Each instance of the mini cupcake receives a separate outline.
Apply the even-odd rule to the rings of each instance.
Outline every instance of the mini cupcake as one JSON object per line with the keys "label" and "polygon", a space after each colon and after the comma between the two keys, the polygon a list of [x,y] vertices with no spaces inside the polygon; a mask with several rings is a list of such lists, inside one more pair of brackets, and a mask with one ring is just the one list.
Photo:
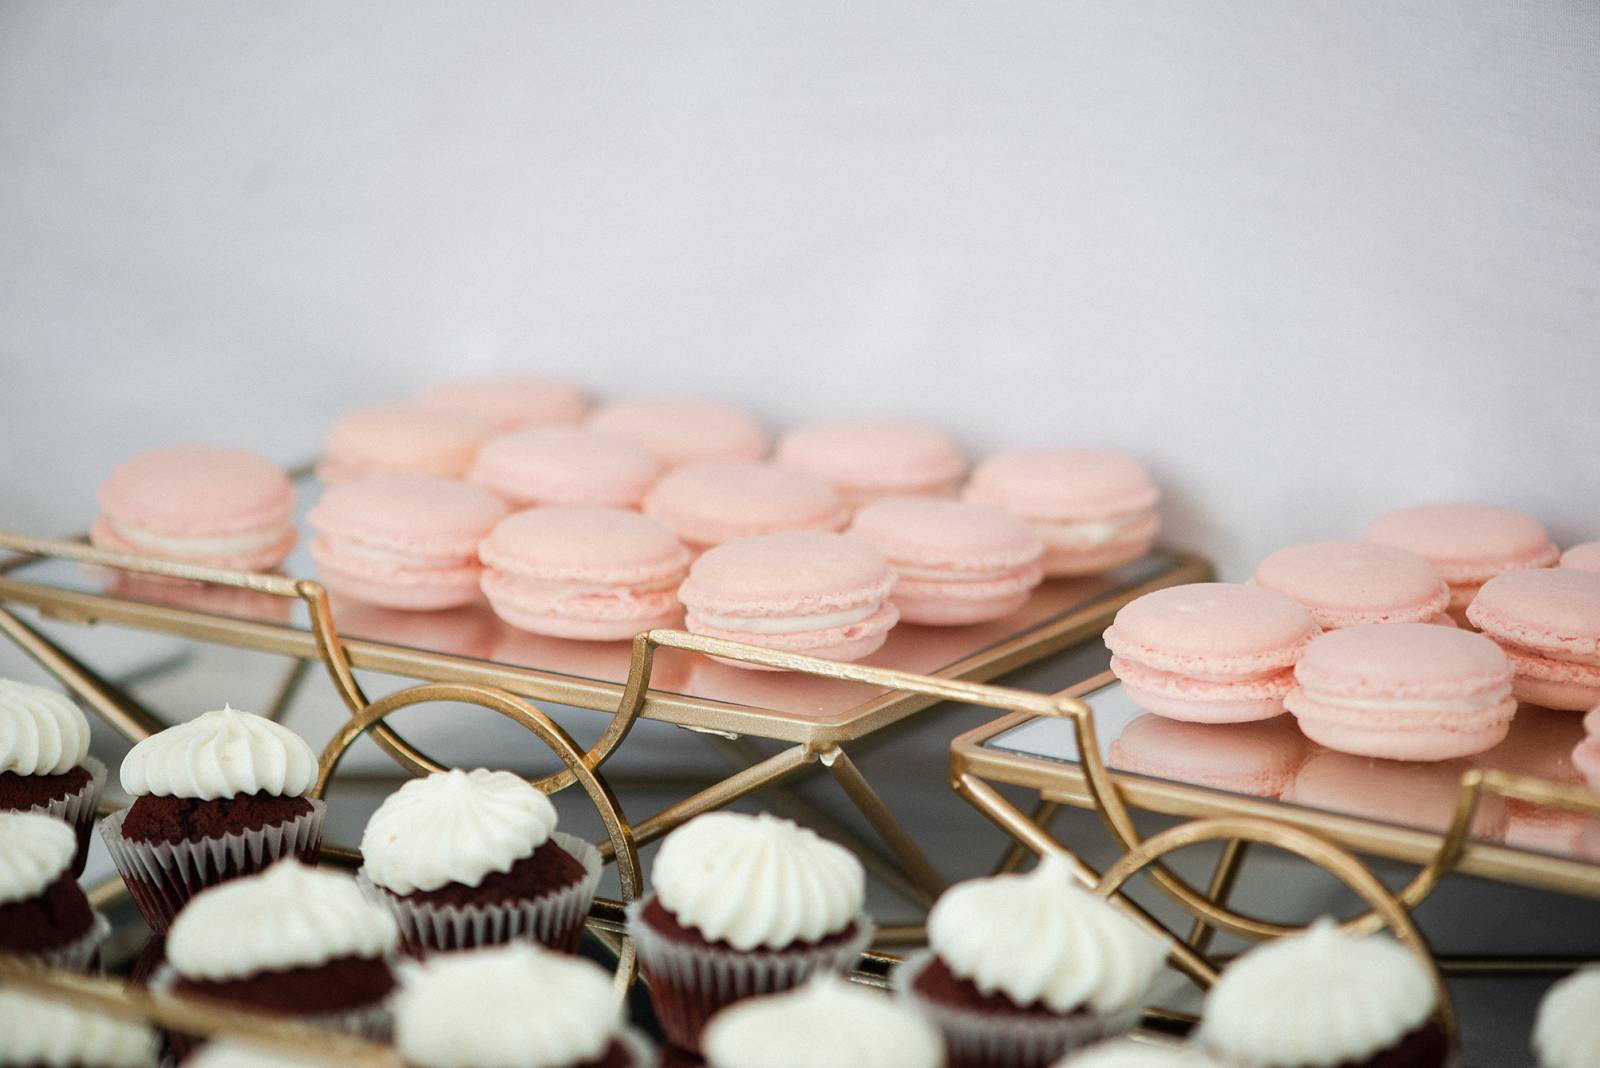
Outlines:
{"label": "mini cupcake", "polygon": [[57,1000],[9,987],[0,989],[0,1066],[11,1068],[157,1068],[160,1042],[157,1033],[145,1024],[79,1009]]}
{"label": "mini cupcake", "polygon": [[833,975],[820,975],[795,990],[771,996],[749,999],[718,1014],[707,1026],[702,1044],[708,1068],[813,1068],[825,1065],[871,1066],[875,1068],[941,1068],[946,1063],[940,1034],[921,1015],[893,998]]}
{"label": "mini cupcake", "polygon": [[105,765],[88,755],[90,728],[86,717],[73,701],[59,691],[0,678],[0,811],[40,811],[73,825],[79,842],[73,864],[73,876],[83,873],[89,837],[106,774]]}
{"label": "mini cupcake", "polygon": [[1057,1064],[1054,1068],[1221,1068],[1215,1061],[1191,1045],[1177,1046],[1158,1046],[1130,1039],[1116,1039],[1073,1054]]}
{"label": "mini cupcake", "polygon": [[609,973],[591,961],[549,952],[531,945],[514,945],[455,954],[404,968],[402,989],[396,1000],[395,1035],[397,1050],[409,1065],[421,1068],[646,1068],[656,1063],[654,1050],[643,1036],[625,1025]]}
{"label": "mini cupcake", "polygon": [[1436,989],[1418,958],[1387,936],[1357,937],[1344,934],[1326,917],[1303,932],[1263,945],[1242,956],[1226,970],[1207,996],[1197,1041],[1208,1054],[1237,1068],[1320,1068],[1331,1064],[1346,1068],[1443,1068],[1452,1053],[1446,1031],[1436,1012]]}
{"label": "mini cupcake", "polygon": [[945,892],[928,915],[929,951],[908,960],[895,974],[896,989],[938,1025],[945,1037],[951,1068],[1042,1068],[1069,1051],[1136,1025],[1142,1005],[1166,957],[1166,946],[1108,903],[1079,885],[1064,857],[1047,854],[1030,873],[965,881]]}
{"label": "mini cupcake", "polygon": [[106,922],[93,911],[71,868],[77,841],[68,824],[42,813],[0,813],[0,951],[34,957],[54,966],[81,969],[88,965],[109,928]]}
{"label": "mini cupcake", "polygon": [[407,947],[415,952],[462,949],[526,938],[566,952],[575,952],[603,867],[598,850],[584,840],[555,831],[557,812],[546,796],[517,775],[503,771],[456,769],[412,780],[390,795],[370,818],[361,843],[364,863],[358,878],[395,917]]}
{"label": "mini cupcake", "polygon": [[398,929],[387,911],[366,899],[352,877],[285,860],[256,875],[240,878],[198,894],[174,921],[166,942],[167,966],[152,980],[152,989],[221,1002],[253,1011],[363,1035],[380,1036],[388,1030],[388,1001],[397,984],[389,962],[398,945]]}
{"label": "mini cupcake", "polygon": [[121,786],[134,800],[130,807],[101,821],[101,832],[136,904],[157,934],[165,931],[184,904],[199,891],[226,880],[253,873],[285,855],[315,860],[320,846],[325,803],[304,797],[317,779],[317,758],[307,743],[291,730],[263,717],[225,707],[155,734],[135,745],[121,764]]}
{"label": "mini cupcake", "polygon": [[628,907],[628,927],[637,944],[640,966],[663,1031],[676,1046],[696,1050],[706,1021],[721,1008],[745,998],[791,989],[815,974],[847,971],[870,942],[875,927],[863,912],[864,870],[854,854],[793,823],[770,816],[717,812],[696,817],[666,837],[653,863],[651,894]]}
{"label": "mini cupcake", "polygon": [[1538,1068],[1592,1068],[1600,1063],[1600,967],[1589,967],[1578,971],[1553,985],[1540,1003],[1532,1038],[1533,1049],[1538,1058]]}
{"label": "mini cupcake", "polygon": [[314,1059],[287,1055],[278,1050],[226,1040],[210,1041],[197,1053],[182,1061],[182,1068],[337,1068],[346,1062]]}

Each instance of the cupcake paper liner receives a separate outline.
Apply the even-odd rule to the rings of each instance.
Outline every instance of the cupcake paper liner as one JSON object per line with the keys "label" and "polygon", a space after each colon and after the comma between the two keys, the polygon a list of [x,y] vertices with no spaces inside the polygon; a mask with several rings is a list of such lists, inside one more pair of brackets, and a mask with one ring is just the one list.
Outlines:
{"label": "cupcake paper liner", "polygon": [[91,774],[90,782],[69,796],[31,807],[30,811],[42,813],[71,824],[78,836],[78,848],[74,858],[73,874],[81,876],[86,863],[88,848],[88,834],[95,821],[98,803],[107,777],[106,765],[94,757],[86,756],[82,764]]}
{"label": "cupcake paper liner", "polygon": [[913,987],[917,977],[934,956],[925,950],[910,957],[894,970],[892,982],[896,995],[907,1000],[940,1029],[946,1041],[949,1068],[1045,1068],[1072,1051],[1131,1030],[1140,1020],[1141,1010],[1138,1002],[1107,1016],[1090,1012],[1045,1019],[989,1012],[946,1004],[927,998]]}
{"label": "cupcake paper liner", "polygon": [[404,943],[420,954],[505,943],[516,940],[532,940],[559,951],[575,953],[603,871],[603,861],[597,848],[580,837],[553,831],[550,840],[583,864],[586,873],[578,883],[531,900],[469,906],[439,905],[403,899],[374,884],[363,867],[358,873],[358,881],[368,896],[391,912],[399,926]]}
{"label": "cupcake paper liner", "polygon": [[640,1031],[632,1027],[624,1026],[615,1037],[627,1051],[631,1058],[628,1068],[656,1068],[659,1063],[658,1051],[653,1043]]}
{"label": "cupcake paper liner", "polygon": [[[388,1042],[393,1032],[393,1010],[392,997],[365,1008],[336,1013],[320,1013],[294,1014],[272,1013],[273,1017],[324,1030],[332,1031],[380,1042]],[[180,976],[170,964],[162,964],[152,975],[148,988],[154,994],[171,994]],[[168,1041],[180,1058],[186,1057],[198,1043],[187,1037],[168,1031]],[[234,1006],[245,1011],[260,1011],[242,1003]]]}
{"label": "cupcake paper liner", "polygon": [[628,930],[636,944],[639,963],[648,983],[651,1000],[663,1032],[675,1046],[698,1052],[701,1031],[711,1016],[724,1007],[745,998],[792,989],[819,972],[847,972],[870,943],[877,928],[866,914],[855,916],[856,935],[849,940],[826,946],[775,950],[759,949],[746,952],[678,942],[657,934],[641,917],[648,898],[631,903],[627,909]]}
{"label": "cupcake paper liner", "polygon": [[156,933],[164,933],[183,906],[198,892],[231,878],[252,873],[287,855],[315,863],[321,842],[326,803],[313,799],[311,811],[291,821],[259,829],[208,838],[172,843],[141,843],[128,840],[120,832],[127,810],[116,812],[99,822],[100,830],[116,866],[141,913]]}
{"label": "cupcake paper liner", "polygon": [[37,959],[46,966],[80,972],[89,972],[100,947],[111,931],[111,926],[106,917],[95,911],[89,931],[72,942],[37,954]]}

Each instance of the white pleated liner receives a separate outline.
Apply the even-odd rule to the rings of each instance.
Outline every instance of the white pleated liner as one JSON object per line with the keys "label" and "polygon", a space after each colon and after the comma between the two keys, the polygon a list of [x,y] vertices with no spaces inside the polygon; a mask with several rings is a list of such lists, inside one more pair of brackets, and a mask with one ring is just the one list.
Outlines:
{"label": "white pleated liner", "polygon": [[89,931],[71,943],[36,954],[37,959],[47,966],[80,972],[88,972],[98,949],[111,932],[111,926],[105,915],[95,912]]}
{"label": "white pleated liner", "polygon": [[[631,903],[626,909],[628,932],[635,939],[640,967],[655,974],[650,993],[660,1023],[669,1040],[681,1048],[698,1051],[700,1032],[711,1015],[718,1009],[745,998],[793,989],[815,974],[848,972],[871,942],[877,927],[864,913],[854,917],[856,935],[847,941],[819,947],[803,947],[780,950],[757,949],[745,952],[674,941],[657,934],[641,917],[649,897]],[[665,981],[673,990],[657,990],[660,981]]]}
{"label": "white pleated liner", "polygon": [[1091,1010],[1050,1019],[976,1010],[942,1003],[925,997],[914,988],[914,981],[933,958],[932,952],[923,951],[909,957],[893,971],[892,984],[896,995],[905,999],[943,1032],[951,1066],[970,1068],[1046,1068],[1070,1052],[1131,1030],[1141,1019],[1141,1007],[1137,1002],[1111,1015],[1099,1015]]}
{"label": "white pleated liner", "polygon": [[[69,823],[77,833],[94,823],[99,800],[107,778],[107,768],[102,762],[91,756],[86,756],[82,765],[91,773],[91,780],[77,792],[64,798],[53,800],[43,805],[35,805],[30,811],[39,812]],[[82,844],[74,861],[74,872],[81,875],[86,857],[86,849]]]}
{"label": "white pleated liner", "polygon": [[385,907],[394,916],[406,944],[422,952],[444,952],[453,947],[496,945],[516,940],[530,940],[568,952],[574,952],[603,872],[603,861],[598,849],[580,837],[553,831],[550,840],[585,866],[585,875],[578,883],[531,900],[480,906],[435,905],[407,900],[374,885],[363,867],[357,874],[358,882],[369,898]]}
{"label": "white pleated liner", "polygon": [[[308,1026],[381,1042],[387,1042],[393,1033],[392,995],[380,1002],[366,1008],[337,1013],[291,1015],[279,1013],[271,1013],[275,1018],[286,1019]],[[150,992],[159,994],[171,993],[180,976],[169,964],[162,964],[152,975],[148,985]],[[236,1006],[245,1011],[263,1012],[247,1004],[240,1003]]]}
{"label": "white pleated liner", "polygon": [[184,903],[202,890],[223,881],[213,874],[230,866],[241,874],[257,871],[283,856],[294,856],[315,864],[320,845],[327,806],[322,800],[310,800],[311,810],[291,821],[250,831],[176,843],[141,843],[128,840],[120,832],[127,810],[118,811],[100,821],[99,828],[114,862],[144,916],[157,933],[164,933]]}

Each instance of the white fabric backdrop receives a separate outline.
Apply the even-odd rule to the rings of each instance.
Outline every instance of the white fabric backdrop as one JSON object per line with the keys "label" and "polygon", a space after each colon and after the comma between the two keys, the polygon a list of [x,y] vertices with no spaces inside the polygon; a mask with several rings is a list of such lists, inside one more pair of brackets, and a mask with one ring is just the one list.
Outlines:
{"label": "white fabric backdrop", "polygon": [[97,479],[122,454],[176,438],[229,440],[294,460],[342,408],[448,373],[518,365],[567,374],[605,390],[648,387],[710,391],[752,404],[774,421],[880,410],[941,420],[975,449],[1013,442],[1107,442],[1143,454],[1169,489],[1172,540],[1213,553],[1234,576],[1280,543],[1355,530],[1378,510],[1423,498],[1480,497],[1532,509],[1566,542],[1599,536],[1600,399],[1600,8],[1591,3],[1432,2],[704,3],[650,5],[12,0],[0,5],[0,503],[5,525],[60,532],[84,525]]}

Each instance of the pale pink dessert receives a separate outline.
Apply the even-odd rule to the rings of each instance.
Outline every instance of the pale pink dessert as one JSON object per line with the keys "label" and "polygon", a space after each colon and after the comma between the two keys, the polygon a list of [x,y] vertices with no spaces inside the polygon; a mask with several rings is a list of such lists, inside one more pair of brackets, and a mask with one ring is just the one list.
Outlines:
{"label": "pale pink dessert", "polygon": [[1479,504],[1438,504],[1399,509],[1374,520],[1363,535],[1363,539],[1411,551],[1427,559],[1451,587],[1450,611],[1458,622],[1465,622],[1465,610],[1483,583],[1502,572],[1515,569],[1548,567],[1557,561],[1558,551],[1540,522],[1529,515],[1511,509]]}
{"label": "pale pink dessert", "polygon": [[1358,541],[1320,541],[1279,550],[1261,562],[1252,579],[1253,584],[1288,595],[1303,604],[1325,630],[1378,622],[1427,622],[1454,625],[1446,610],[1451,599],[1448,585],[1428,561],[1415,553],[1378,543]]}
{"label": "pale pink dessert", "polygon": [[[1574,765],[1574,749],[1585,737],[1581,719],[1567,712],[1526,705],[1519,708],[1504,741],[1473,759],[1477,766],[1568,785],[1582,785],[1583,777]],[[1505,801],[1511,824],[1504,838],[1510,845],[1551,852],[1569,852],[1591,815],[1564,808],[1515,798]]]}
{"label": "pale pink dessert", "polygon": [[615,400],[593,411],[587,425],[596,430],[630,439],[648,448],[666,468],[706,462],[760,461],[772,447],[769,435],[753,416],[741,409],[721,402],[692,396],[652,395]]}
{"label": "pale pink dessert", "polygon": [[891,597],[904,622],[938,626],[959,626],[1004,618],[1021,607],[1043,578],[1039,562],[1044,548],[1020,519],[1005,511],[953,500],[921,497],[883,498],[859,510],[848,532],[872,543],[892,563],[899,577]]}
{"label": "pale pink dessert", "polygon": [[1584,779],[1590,789],[1600,792],[1600,705],[1586,713],[1583,721],[1586,737],[1572,751],[1572,763]]}
{"label": "pale pink dessert", "polygon": [[779,441],[775,459],[779,463],[815,475],[833,484],[851,507],[859,507],[879,497],[901,495],[951,495],[966,467],[966,460],[952,440],[942,430],[926,424],[901,420],[873,419],[813,424],[790,429]]}
{"label": "pale pink dessert", "polygon": [[1109,747],[1109,764],[1115,769],[1222,791],[1274,798],[1287,789],[1311,748],[1288,716],[1252,723],[1208,724],[1185,722],[1147,713],[1129,722]]}
{"label": "pale pink dessert", "polygon": [[1563,553],[1559,561],[1559,567],[1600,572],[1600,539],[1572,546]]}
{"label": "pale pink dessert", "polygon": [[706,552],[695,562],[678,594],[687,610],[686,626],[693,632],[774,649],[839,660],[857,660],[877,650],[900,616],[890,597],[897,575],[884,556],[867,541],[848,535],[813,532],[787,532],[727,542]]}
{"label": "pale pink dessert", "polygon": [[317,533],[309,548],[324,583],[333,591],[373,605],[402,610],[432,611],[465,605],[477,600],[481,566],[477,554],[478,544],[508,512],[505,504],[487,490],[456,480],[421,475],[379,474],[330,486],[308,514],[308,523]]}
{"label": "pale pink dessert", "polygon": [[581,505],[539,507],[507,517],[482,542],[479,551],[486,568],[480,583],[495,612],[510,625],[551,637],[597,641],[627,640],[648,629],[675,625],[682,615],[675,592],[685,573],[690,554],[671,531],[647,517],[623,509]]}
{"label": "pale pink dessert", "polygon": [[[1450,826],[1459,798],[1461,778],[1474,767],[1465,758],[1421,763],[1347,754],[1321,748],[1310,755],[1280,798],[1285,801],[1333,812],[1441,832]],[[1492,793],[1481,798],[1470,830],[1473,837],[1494,841],[1503,840],[1510,826],[1506,800]]]}
{"label": "pale pink dessert", "polygon": [[1351,754],[1415,761],[1438,761],[1481,753],[1504,739],[1517,706],[1511,690],[1511,665],[1492,640],[1470,631],[1417,623],[1366,624],[1330,632],[1312,642],[1294,669],[1295,685],[1284,701],[1307,737],[1331,749]]}
{"label": "pale pink dessert", "polygon": [[426,407],[472,416],[492,424],[497,430],[504,431],[526,426],[570,424],[581,420],[588,408],[588,400],[580,390],[567,382],[536,376],[500,375],[452,380],[433,385],[418,396],[418,403]]}
{"label": "pale pink dessert", "polygon": [[335,423],[324,443],[324,453],[316,474],[324,482],[343,481],[374,473],[410,473],[459,478],[467,469],[481,446],[494,432],[492,424],[472,416],[414,405],[366,407],[348,412]]}
{"label": "pale pink dessert", "polygon": [[666,473],[645,497],[641,511],[674,530],[690,548],[698,552],[734,539],[793,530],[839,531],[849,520],[849,514],[837,492],[828,483],[813,476],[773,464],[749,461],[689,463]]}
{"label": "pale pink dessert", "polygon": [[1515,671],[1514,692],[1520,700],[1550,708],[1581,711],[1600,703],[1600,573],[1568,568],[1507,572],[1485,583],[1467,610],[1468,620],[1501,646]]}
{"label": "pale pink dessert", "polygon": [[1203,722],[1243,722],[1270,718],[1284,712],[1283,700],[1293,684],[1293,667],[1320,630],[1308,611],[1291,597],[1256,587],[1223,583],[1200,583],[1167,588],[1144,595],[1121,608],[1105,635],[1105,643],[1112,652],[1111,667],[1134,702],[1144,710],[1176,719]]}
{"label": "pale pink dessert", "polygon": [[1112,450],[1085,448],[1048,448],[1005,451],[980,462],[962,494],[968,501],[1006,508],[1026,520],[1046,547],[1044,566],[1047,576],[1067,576],[1097,574],[1136,560],[1150,551],[1159,529],[1159,490],[1144,467],[1132,457]]}
{"label": "pale pink dessert", "polygon": [[497,436],[484,445],[467,473],[468,480],[489,489],[518,508],[550,504],[595,505],[636,508],[662,472],[661,465],[650,451],[633,440],[577,426],[532,427]]}
{"label": "pale pink dessert", "polygon": [[101,485],[98,496],[101,512],[90,529],[91,542],[98,547],[203,565],[251,571],[271,569],[287,557],[298,537],[293,521],[294,493],[287,475],[273,462],[242,450],[206,445],[179,445],[141,453],[119,464]]}

